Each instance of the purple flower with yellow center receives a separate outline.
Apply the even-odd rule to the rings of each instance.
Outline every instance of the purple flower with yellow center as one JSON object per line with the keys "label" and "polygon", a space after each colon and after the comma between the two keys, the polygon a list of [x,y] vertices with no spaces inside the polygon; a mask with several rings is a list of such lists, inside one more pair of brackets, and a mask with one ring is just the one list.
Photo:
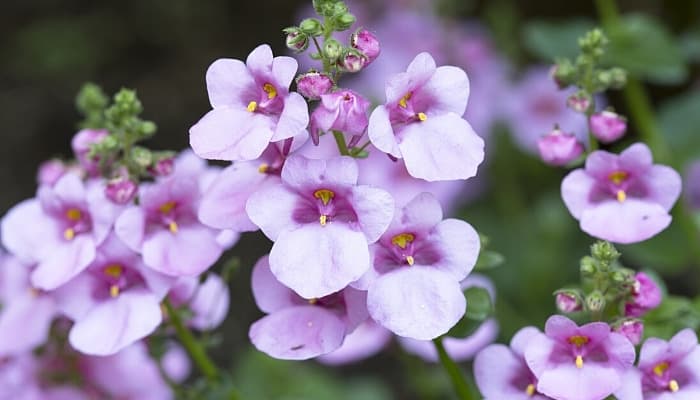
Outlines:
{"label": "purple flower with yellow center", "polygon": [[347,145],[351,147],[358,143],[367,128],[368,122],[367,112],[370,106],[370,102],[360,95],[351,90],[345,89],[341,89],[328,94],[321,95],[321,101],[318,107],[314,111],[311,116],[310,133],[314,144],[319,144],[319,139],[320,131],[328,132],[334,130],[342,132],[351,137]]}
{"label": "purple flower with yellow center", "polygon": [[512,338],[509,347],[502,344],[489,345],[477,354],[474,361],[474,375],[477,386],[486,400],[541,400],[550,399],[537,391],[537,379],[527,365],[525,359],[525,351],[531,339],[542,333],[535,327],[526,327],[519,330]]}
{"label": "purple flower with yellow center", "polygon": [[469,94],[469,81],[466,74],[462,69],[452,66],[437,67],[432,57],[427,53],[420,53],[409,65],[406,72],[395,75],[386,84],[386,104],[377,107],[370,116],[368,130],[369,138],[378,149],[396,158],[403,158],[408,171],[412,176],[430,181],[466,179],[475,175],[479,164],[484,160],[484,142],[461,116],[465,111]]}
{"label": "purple flower with yellow center", "polygon": [[268,315],[257,321],[250,327],[249,336],[255,347],[273,357],[281,359],[307,359],[331,352],[340,347],[346,335],[356,329],[368,316],[366,306],[366,292],[361,291],[348,287],[341,291],[317,298],[303,299],[278,281],[271,271],[268,257],[264,256],[256,263],[252,275],[252,289],[258,307]]}
{"label": "purple flower with yellow center", "polygon": [[160,325],[162,318],[160,303],[173,283],[174,279],[158,273],[146,267],[138,254],[126,247],[113,233],[99,248],[96,259],[87,270],[55,292],[59,307],[67,316],[75,322],[69,333],[69,341],[74,348],[86,354],[99,355],[115,354],[124,348],[150,334]]}
{"label": "purple flower with yellow center", "polygon": [[275,242],[270,253],[271,272],[284,284],[304,298],[318,298],[337,292],[363,275],[370,266],[369,244],[375,242],[388,227],[393,215],[394,202],[390,195],[383,190],[357,184],[358,174],[357,162],[350,157],[337,157],[326,160],[312,160],[302,156],[295,155],[288,158],[282,169],[280,182],[262,187],[250,196],[246,204],[246,210],[251,220],[258,225],[266,236]]}
{"label": "purple flower with yellow center", "polygon": [[669,211],[680,195],[681,187],[681,179],[678,173],[668,166],[653,164],[651,152],[645,144],[638,143],[631,146],[618,155],[603,151],[595,151],[589,155],[584,168],[575,170],[564,178],[561,188],[562,197],[571,214],[580,221],[581,229],[592,236],[613,242],[626,244],[638,242],[651,238],[666,228],[671,222]]}
{"label": "purple flower with yellow center", "polygon": [[611,331],[610,326],[602,322],[595,322],[579,326],[566,317],[554,315],[547,320],[544,334],[538,334],[530,340],[524,353],[527,364],[538,380],[536,388],[538,392],[556,399],[585,400],[602,400],[620,388],[622,384],[625,371],[632,366],[635,359],[635,348],[623,335]]}
{"label": "purple flower with yellow center", "polygon": [[431,193],[422,193],[395,213],[392,223],[376,244],[371,247],[373,264],[366,274],[352,286],[368,291],[367,307],[372,318],[381,325],[398,335],[421,340],[429,340],[444,334],[465,314],[466,301],[459,283],[473,270],[479,252],[480,244],[478,234],[468,223],[455,219],[443,219],[441,206]]}
{"label": "purple flower with yellow center", "polygon": [[676,334],[668,341],[656,338],[647,338],[640,351],[640,355],[637,369],[630,369],[625,377],[624,387],[615,393],[616,397],[621,400],[692,400],[700,398],[700,349],[695,332],[690,329],[684,329]]}
{"label": "purple flower with yellow center", "polygon": [[208,186],[204,183],[210,179],[209,172],[194,155],[187,153],[176,161],[175,171],[169,176],[156,179],[154,183],[143,183],[140,188],[139,206],[133,205],[124,210],[115,223],[116,234],[131,249],[142,254],[145,264],[156,271],[173,276],[193,276],[199,274],[214,264],[223,251],[223,247],[217,240],[220,231],[206,226],[198,221],[197,212],[201,198],[201,192]]}
{"label": "purple flower with yellow center", "polygon": [[39,188],[36,198],[26,200],[11,208],[3,219],[1,227],[3,245],[21,260],[29,264],[37,264],[31,275],[32,286],[44,290],[53,290],[76,276],[94,260],[96,247],[104,241],[111,229],[119,209],[105,197],[103,189],[99,183],[93,182],[86,184],[75,174],[66,174],[53,186],[44,185]]}
{"label": "purple flower with yellow center", "polygon": [[297,61],[290,57],[282,56],[273,58],[272,49],[267,45],[260,45],[250,53],[245,63],[235,59],[220,59],[211,64],[206,74],[207,88],[212,109],[190,129],[190,145],[197,155],[207,159],[228,160],[252,160],[258,158],[270,143],[286,139],[304,132],[309,121],[307,103],[299,93],[289,92],[289,86],[297,70]]}

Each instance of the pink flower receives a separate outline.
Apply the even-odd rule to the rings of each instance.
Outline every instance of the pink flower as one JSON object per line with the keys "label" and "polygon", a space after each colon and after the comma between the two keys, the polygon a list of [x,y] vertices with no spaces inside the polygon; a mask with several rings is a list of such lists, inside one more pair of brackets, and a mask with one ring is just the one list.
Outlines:
{"label": "pink flower", "polygon": [[295,136],[303,132],[309,121],[308,111],[306,102],[300,94],[287,91],[297,69],[297,63],[293,58],[283,56],[273,58],[272,51],[268,45],[260,45],[250,53],[245,64],[239,60],[231,59],[218,59],[209,67],[206,77],[210,102],[213,108],[190,129],[190,145],[197,155],[204,158],[222,160],[253,160],[260,156],[271,141],[275,142]]}

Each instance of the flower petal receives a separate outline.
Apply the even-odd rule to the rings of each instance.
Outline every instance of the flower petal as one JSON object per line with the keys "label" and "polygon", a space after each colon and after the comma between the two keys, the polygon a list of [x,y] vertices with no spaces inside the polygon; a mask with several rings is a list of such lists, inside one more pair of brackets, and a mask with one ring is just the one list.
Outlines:
{"label": "flower petal", "polygon": [[53,290],[67,282],[76,276],[81,272],[95,259],[96,253],[96,246],[93,238],[85,235],[79,235],[73,239],[59,246],[55,246],[51,257],[48,257],[39,262],[37,266],[31,275],[32,284],[39,289],[48,290]]}
{"label": "flower petal", "polygon": [[263,256],[258,260],[253,269],[251,281],[251,286],[254,298],[257,305],[263,312],[270,313],[296,305],[301,305],[307,303],[301,299],[290,289],[279,282],[272,273],[270,269],[268,256]]}
{"label": "flower petal", "polygon": [[302,96],[298,93],[292,92],[286,98],[284,102],[284,107],[274,130],[274,134],[270,140],[274,142],[297,136],[305,130],[309,123],[309,118],[308,105]]}
{"label": "flower petal", "polygon": [[290,156],[286,161],[282,170],[281,176],[283,181],[290,186],[298,190],[314,190],[326,185],[344,185],[351,186],[356,185],[359,173],[357,163],[353,158],[344,156],[334,157],[327,159],[310,159],[303,156]]}
{"label": "flower petal", "polygon": [[451,275],[458,281],[463,280],[473,269],[479,254],[480,248],[480,239],[478,234],[471,225],[464,221],[456,219],[445,219],[435,226],[434,230],[428,239],[441,249],[442,257],[432,266]]}
{"label": "flower petal", "polygon": [[561,193],[563,201],[574,218],[580,219],[583,211],[596,205],[590,201],[590,195],[596,183],[594,179],[582,169],[578,169],[569,173],[563,180],[561,186]]}
{"label": "flower petal", "polygon": [[381,105],[374,109],[369,118],[368,131],[368,136],[373,145],[379,150],[396,158],[400,158],[402,157],[394,131],[389,118],[389,114],[385,106]]}
{"label": "flower petal", "polygon": [[300,228],[300,224],[292,218],[300,200],[298,195],[289,189],[281,183],[274,183],[262,187],[250,195],[246,202],[245,207],[247,215],[254,224],[257,225],[270,240],[277,241],[280,234],[284,232]]}
{"label": "flower petal", "polygon": [[432,76],[421,89],[421,93],[425,93],[429,94],[432,100],[428,111],[437,114],[452,112],[458,115],[463,115],[467,106],[470,89],[469,80],[465,71],[460,68],[453,66],[442,66],[437,68]]}
{"label": "flower petal", "polygon": [[627,198],[623,203],[615,201],[606,201],[592,208],[587,209],[582,212],[580,222],[581,229],[592,236],[613,242],[625,244],[634,243],[646,240],[654,236],[666,228],[671,223],[671,217],[663,207],[656,203]]}
{"label": "flower petal", "polygon": [[198,224],[181,226],[175,234],[165,229],[159,229],[144,241],[142,252],[144,263],[151,268],[166,275],[175,276],[190,276],[199,274],[213,265],[222,253],[222,249],[216,241],[216,231]]}
{"label": "flower petal", "polygon": [[47,341],[51,322],[56,314],[56,307],[52,299],[47,296],[35,294],[28,290],[23,294],[15,298],[5,305],[0,313],[0,356],[6,356],[19,355],[26,352],[30,352]]}
{"label": "flower petal", "polygon": [[394,201],[390,194],[384,190],[367,186],[356,186],[352,188],[350,200],[354,211],[357,215],[359,228],[365,235],[368,243],[372,243],[378,240],[381,235],[386,231],[392,220],[395,206]]}
{"label": "flower petal", "polygon": [[[247,104],[244,104],[243,98],[254,98],[258,95],[251,89],[255,84],[255,80],[242,61],[235,59],[228,59],[222,58],[214,61],[207,70],[206,75],[206,84],[210,103],[213,108],[224,107],[236,107],[245,108]],[[252,92],[247,97],[245,92]]]}

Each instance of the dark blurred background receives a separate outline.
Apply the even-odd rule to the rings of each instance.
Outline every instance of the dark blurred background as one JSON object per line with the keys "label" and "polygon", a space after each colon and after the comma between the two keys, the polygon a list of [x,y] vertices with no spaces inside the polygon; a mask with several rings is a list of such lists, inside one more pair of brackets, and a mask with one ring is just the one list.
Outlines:
{"label": "dark blurred background", "polygon": [[[112,94],[122,87],[135,88],[145,108],[144,118],[155,121],[160,129],[150,144],[151,148],[181,150],[188,146],[187,129],[209,109],[203,76],[209,64],[218,57],[244,58],[259,43],[270,43],[275,54],[286,53],[282,28],[298,23],[299,10],[311,1],[291,0],[243,1],[234,0],[172,1],[4,0],[0,5],[0,205],[1,211],[34,194],[36,166],[52,156],[70,158],[70,141],[80,117],[74,108],[74,96],[83,82],[93,81]],[[463,210],[463,217],[492,238],[491,247],[507,256],[505,265],[491,274],[499,290],[498,310],[504,341],[521,325],[541,323],[553,310],[551,291],[577,279],[577,262],[593,241],[581,234],[559,199],[558,184],[565,171],[550,170],[537,159],[520,152],[505,139],[495,141],[499,151],[489,168],[497,178],[487,194]],[[237,376],[255,394],[249,398],[312,398],[290,396],[286,383],[299,386],[310,380],[319,398],[327,398],[336,390],[348,398],[394,398],[405,399],[448,396],[449,389],[439,371],[393,349],[373,361],[329,372],[309,364],[277,363],[250,352],[246,334],[250,323],[262,315],[253,304],[248,282],[251,264],[270,247],[262,235],[250,234],[232,252],[241,257],[241,269],[232,282],[231,313],[222,331],[223,345],[213,354],[221,365],[239,365]],[[596,20],[593,2],[529,1],[502,0],[484,1],[436,0],[435,11],[454,21],[477,20],[491,31],[498,48],[518,70],[535,61],[547,61],[541,52],[533,51],[520,33],[533,21],[555,21],[564,25],[572,19]],[[675,36],[681,38],[700,29],[700,3],[696,0],[618,1],[622,12],[643,12],[658,19]],[[658,268],[676,293],[694,293],[698,287],[698,275],[688,258],[676,257],[673,265],[644,265],[651,260],[664,264],[664,254],[652,246],[627,259],[631,266]],[[691,37],[682,48],[690,54],[685,77],[670,83],[652,82],[650,88],[655,106],[698,88],[698,42]],[[624,111],[620,94],[612,94],[609,102]],[[659,247],[675,241],[675,236],[659,243]]]}

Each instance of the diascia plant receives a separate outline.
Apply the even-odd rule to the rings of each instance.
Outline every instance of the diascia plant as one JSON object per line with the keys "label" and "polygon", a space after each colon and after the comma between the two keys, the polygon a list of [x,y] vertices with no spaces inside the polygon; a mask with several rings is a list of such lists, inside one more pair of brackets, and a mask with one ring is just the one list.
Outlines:
{"label": "diascia plant", "polygon": [[[637,84],[623,69],[608,62],[608,37],[598,28],[579,38],[580,54],[574,59],[559,58],[548,74],[536,69],[507,91],[518,101],[498,101],[508,68],[477,30],[452,32],[469,60],[464,63],[442,50],[437,38],[419,34],[423,48],[407,56],[406,36],[397,39],[369,27],[357,27],[347,4],[339,0],[313,0],[315,15],[285,29],[286,45],[298,58],[275,54],[267,43],[253,48],[245,60],[221,57],[209,65],[204,78],[211,109],[189,128],[190,149],[179,152],[149,150],[142,142],[156,133],[155,123],[140,118],[143,108],[134,90],[122,89],[109,99],[97,85],[85,84],[76,101],[84,119],[72,142],[73,160],[49,160],[39,168],[37,195],[10,208],[0,222],[3,251],[0,261],[0,399],[241,399],[240,381],[210,358],[210,332],[222,323],[239,293],[229,293],[228,284],[235,259],[217,273],[211,268],[244,232],[260,231],[271,243],[271,250],[250,267],[250,289],[260,312],[246,332],[254,348],[275,359],[317,360],[325,365],[342,365],[378,354],[394,338],[405,352],[442,365],[459,399],[541,399],[575,400],[700,399],[700,349],[694,327],[673,330],[671,337],[645,337],[644,328],[674,314],[659,307],[668,295],[654,271],[626,268],[615,245],[632,245],[659,235],[687,211],[672,211],[681,193],[681,177],[668,163],[662,139],[650,133],[616,153],[599,148],[625,138],[628,122],[623,114],[604,108],[606,91]],[[515,143],[551,166],[570,169],[561,180],[561,202],[581,230],[597,240],[580,262],[580,282],[553,290],[557,314],[549,317],[543,327],[523,326],[508,345],[492,344],[499,335],[494,282],[478,272],[502,264],[502,258],[468,221],[452,217],[466,181],[476,193],[494,120],[511,119]],[[599,1],[606,29],[615,29],[616,12],[609,2]],[[633,120],[649,110],[639,110],[641,91],[630,94]],[[563,91],[538,91],[541,81]],[[468,374],[456,363],[473,359]],[[187,379],[193,365],[199,376]],[[423,17],[402,15],[399,21]]]}

